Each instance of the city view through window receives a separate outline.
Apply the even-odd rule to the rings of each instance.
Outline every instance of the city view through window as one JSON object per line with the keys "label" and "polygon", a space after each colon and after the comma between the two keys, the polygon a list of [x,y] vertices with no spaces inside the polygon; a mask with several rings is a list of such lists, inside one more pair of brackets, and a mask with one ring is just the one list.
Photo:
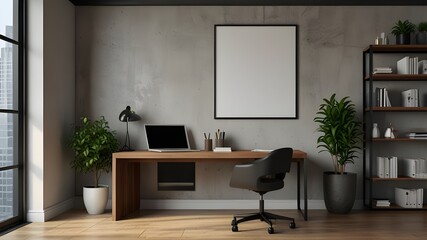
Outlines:
{"label": "city view through window", "polygon": [[22,16],[23,10],[23,0],[0,0],[0,231],[17,224],[23,220],[23,197],[22,173],[23,175],[22,152],[22,133],[23,127],[22,110],[23,104],[22,99],[23,65],[23,46],[22,42],[23,36]]}
{"label": "city view through window", "polygon": [[[13,109],[13,48],[12,44],[6,42],[2,48],[0,48],[0,109]],[[13,114],[1,113],[0,116],[0,166],[9,166],[14,164],[13,151]],[[0,171],[0,221],[10,218],[14,215],[13,206],[13,193],[14,189],[13,178],[13,170]],[[7,37],[12,36],[13,29],[12,26],[6,26],[5,32]]]}

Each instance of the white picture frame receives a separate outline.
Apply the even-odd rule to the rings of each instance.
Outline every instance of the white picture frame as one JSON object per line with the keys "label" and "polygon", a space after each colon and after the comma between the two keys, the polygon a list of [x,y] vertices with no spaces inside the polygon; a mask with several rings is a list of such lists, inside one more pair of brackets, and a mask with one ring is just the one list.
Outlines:
{"label": "white picture frame", "polygon": [[215,25],[215,68],[214,119],[298,119],[297,102],[297,25]]}

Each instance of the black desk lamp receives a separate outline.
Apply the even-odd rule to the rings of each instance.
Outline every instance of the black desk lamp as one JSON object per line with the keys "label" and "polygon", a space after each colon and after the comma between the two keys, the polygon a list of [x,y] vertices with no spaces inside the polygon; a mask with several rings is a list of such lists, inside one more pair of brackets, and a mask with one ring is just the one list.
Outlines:
{"label": "black desk lamp", "polygon": [[131,111],[131,107],[127,105],[126,109],[121,112],[119,116],[119,120],[123,122],[126,122],[126,136],[125,143],[121,150],[122,151],[133,151],[130,146],[130,139],[128,129],[128,122],[133,121],[137,121],[141,120],[141,117],[133,111]]}

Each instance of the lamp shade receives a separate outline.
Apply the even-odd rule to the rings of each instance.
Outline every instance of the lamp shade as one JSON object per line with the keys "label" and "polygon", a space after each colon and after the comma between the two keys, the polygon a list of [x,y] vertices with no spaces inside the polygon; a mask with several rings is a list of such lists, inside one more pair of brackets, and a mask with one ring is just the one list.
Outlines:
{"label": "lamp shade", "polygon": [[141,117],[133,111],[131,111],[131,107],[129,106],[127,106],[126,109],[121,112],[119,116],[119,120],[123,122],[137,121],[141,120]]}

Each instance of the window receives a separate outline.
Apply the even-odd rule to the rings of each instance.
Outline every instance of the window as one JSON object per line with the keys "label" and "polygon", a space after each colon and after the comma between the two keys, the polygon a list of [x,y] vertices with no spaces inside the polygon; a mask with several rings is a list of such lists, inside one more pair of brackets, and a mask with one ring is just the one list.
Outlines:
{"label": "window", "polygon": [[24,0],[2,0],[0,3],[0,231],[17,224],[23,222],[23,115],[23,68],[24,59],[23,46],[23,39]]}

